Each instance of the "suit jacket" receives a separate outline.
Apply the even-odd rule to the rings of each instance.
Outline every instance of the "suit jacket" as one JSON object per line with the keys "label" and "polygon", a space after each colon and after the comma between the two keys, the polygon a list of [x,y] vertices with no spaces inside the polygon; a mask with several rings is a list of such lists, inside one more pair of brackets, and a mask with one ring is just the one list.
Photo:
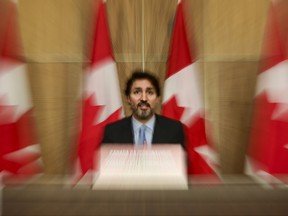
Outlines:
{"label": "suit jacket", "polygon": [[[162,116],[156,115],[155,123],[152,140],[152,143],[157,144],[181,144],[184,148],[184,131],[182,123],[178,121]],[[121,119],[113,123],[109,124],[105,127],[102,143],[108,143],[129,144],[134,143],[134,135],[132,123],[132,116]]]}

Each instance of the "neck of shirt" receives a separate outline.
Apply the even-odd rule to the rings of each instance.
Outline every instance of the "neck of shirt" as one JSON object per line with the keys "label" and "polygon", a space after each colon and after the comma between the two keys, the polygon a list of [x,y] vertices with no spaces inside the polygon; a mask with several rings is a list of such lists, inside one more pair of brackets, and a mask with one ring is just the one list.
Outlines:
{"label": "neck of shirt", "polygon": [[[153,134],[155,122],[156,118],[154,114],[153,117],[148,120],[144,125],[147,127],[145,133],[145,134],[147,145],[151,145],[152,143]],[[132,116],[132,123],[134,138],[134,144],[137,145],[138,145],[136,141],[138,140],[139,134],[139,130],[143,123],[139,121]]]}

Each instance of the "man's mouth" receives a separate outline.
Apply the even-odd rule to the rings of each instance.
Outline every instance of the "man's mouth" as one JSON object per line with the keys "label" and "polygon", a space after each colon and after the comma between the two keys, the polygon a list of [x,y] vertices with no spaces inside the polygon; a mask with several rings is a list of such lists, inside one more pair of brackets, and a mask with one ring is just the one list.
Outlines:
{"label": "man's mouth", "polygon": [[144,102],[140,102],[137,107],[141,109],[142,110],[146,110],[151,107],[150,106],[148,103]]}

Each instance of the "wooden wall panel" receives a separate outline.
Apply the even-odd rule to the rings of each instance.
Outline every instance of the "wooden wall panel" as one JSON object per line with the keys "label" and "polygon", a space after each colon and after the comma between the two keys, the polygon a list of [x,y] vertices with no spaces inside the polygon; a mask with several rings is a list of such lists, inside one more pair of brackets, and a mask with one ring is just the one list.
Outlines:
{"label": "wooden wall panel", "polygon": [[206,62],[205,64],[206,84],[213,83],[210,87],[207,87],[207,98],[209,106],[208,111],[208,118],[212,123],[213,133],[220,155],[220,159],[224,174],[225,173],[241,173],[243,168],[245,152],[247,148],[249,139],[249,131],[251,122],[253,106],[254,91],[256,80],[256,76],[258,69],[258,61],[253,62]]}
{"label": "wooden wall panel", "polygon": [[78,0],[51,0],[47,1],[31,0],[19,0],[19,10],[25,53],[29,61],[46,62],[81,62],[83,57],[83,44],[85,41],[83,40],[82,17],[81,10],[85,5]]}
{"label": "wooden wall panel", "polygon": [[[197,51],[205,99],[207,123],[212,126],[207,129],[220,152],[222,168],[224,173],[240,173],[243,167],[244,153],[248,143],[253,95],[259,56],[263,39],[263,35],[269,0],[186,0],[184,9],[190,48]],[[79,120],[79,96],[78,91],[82,83],[82,74],[84,67],[89,61],[95,24],[95,10],[98,6],[99,0],[18,0],[21,29],[25,53],[29,63],[29,69],[41,144],[43,148],[43,155],[47,174],[64,173],[67,167],[67,163],[70,153],[75,151],[77,127],[74,122]],[[107,12],[114,53],[116,59],[123,102],[126,115],[131,114],[123,94],[126,80],[134,69],[142,67],[142,39],[145,39],[145,68],[150,70],[158,76],[163,87],[172,26],[178,0],[107,0]],[[142,37],[142,11],[144,11],[145,35]],[[160,106],[157,111],[161,111]]]}
{"label": "wooden wall panel", "polygon": [[151,0],[146,0],[144,6],[144,36],[145,34],[144,42],[145,62],[166,62],[168,55],[170,43],[170,37],[173,29],[174,21],[174,15],[176,11],[176,7],[177,3],[175,0],[157,0],[159,1]]}
{"label": "wooden wall panel", "polygon": [[107,10],[109,22],[114,54],[117,62],[141,62],[141,43],[142,39],[141,30],[141,20],[142,14],[141,5],[141,1],[129,0],[108,0],[107,3]]}
{"label": "wooden wall panel", "polygon": [[199,59],[204,62],[205,84],[205,106],[207,110],[207,123],[211,124],[212,128],[211,134],[220,154],[220,160],[223,173],[241,173],[243,170],[245,153],[247,149],[249,138],[249,133],[256,77],[262,44],[268,6],[268,1],[264,0],[249,1],[223,0],[203,0],[202,20],[203,26],[203,48]]}
{"label": "wooden wall panel", "polygon": [[256,60],[258,59],[262,42],[262,38],[267,10],[269,0],[256,0],[252,1],[248,0],[204,0],[203,24],[204,28],[203,36],[204,38],[204,50],[205,60],[225,59],[229,60],[250,59]]}
{"label": "wooden wall panel", "polygon": [[39,140],[41,145],[43,156],[43,160],[45,167],[45,172],[48,174],[64,174],[66,171],[72,149],[71,148],[71,137],[76,130],[75,125],[76,121],[79,116],[76,109],[79,101],[79,83],[78,85],[81,69],[81,64],[51,64],[36,63],[27,65],[30,73],[31,88],[34,100],[34,109],[35,111],[39,135]]}
{"label": "wooden wall panel", "polygon": [[98,6],[96,1],[91,0],[87,0],[85,5],[80,0],[51,1],[19,0],[19,13],[25,56],[30,63],[28,68],[30,72],[31,83],[40,142],[42,148],[44,165],[46,174],[64,174],[69,166],[70,160],[75,153],[76,145],[76,137],[79,130],[79,110],[80,88],[83,69],[82,62],[86,62],[89,56],[89,39],[92,34],[90,28],[92,24],[86,21],[92,21],[93,13],[93,8]]}
{"label": "wooden wall panel", "polygon": [[205,63],[203,62],[202,72],[203,71],[205,71],[204,76],[204,88],[205,110],[205,117],[209,132],[209,136],[216,148],[219,147],[220,140],[219,136],[220,136],[219,130],[220,114],[220,110],[219,106],[220,102],[220,90],[219,90],[221,77],[220,72],[221,72],[217,66],[217,64]]}

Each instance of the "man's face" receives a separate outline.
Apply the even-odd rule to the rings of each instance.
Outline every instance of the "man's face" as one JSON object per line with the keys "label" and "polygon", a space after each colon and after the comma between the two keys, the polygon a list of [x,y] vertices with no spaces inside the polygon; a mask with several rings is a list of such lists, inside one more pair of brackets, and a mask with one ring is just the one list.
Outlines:
{"label": "man's face", "polygon": [[133,114],[134,117],[138,120],[142,122],[144,122],[148,120],[153,116],[156,105],[159,103],[159,97],[158,97],[155,89],[152,84],[148,80],[144,79],[142,80],[137,80],[132,84],[130,93],[128,97],[128,101],[132,110]]}

